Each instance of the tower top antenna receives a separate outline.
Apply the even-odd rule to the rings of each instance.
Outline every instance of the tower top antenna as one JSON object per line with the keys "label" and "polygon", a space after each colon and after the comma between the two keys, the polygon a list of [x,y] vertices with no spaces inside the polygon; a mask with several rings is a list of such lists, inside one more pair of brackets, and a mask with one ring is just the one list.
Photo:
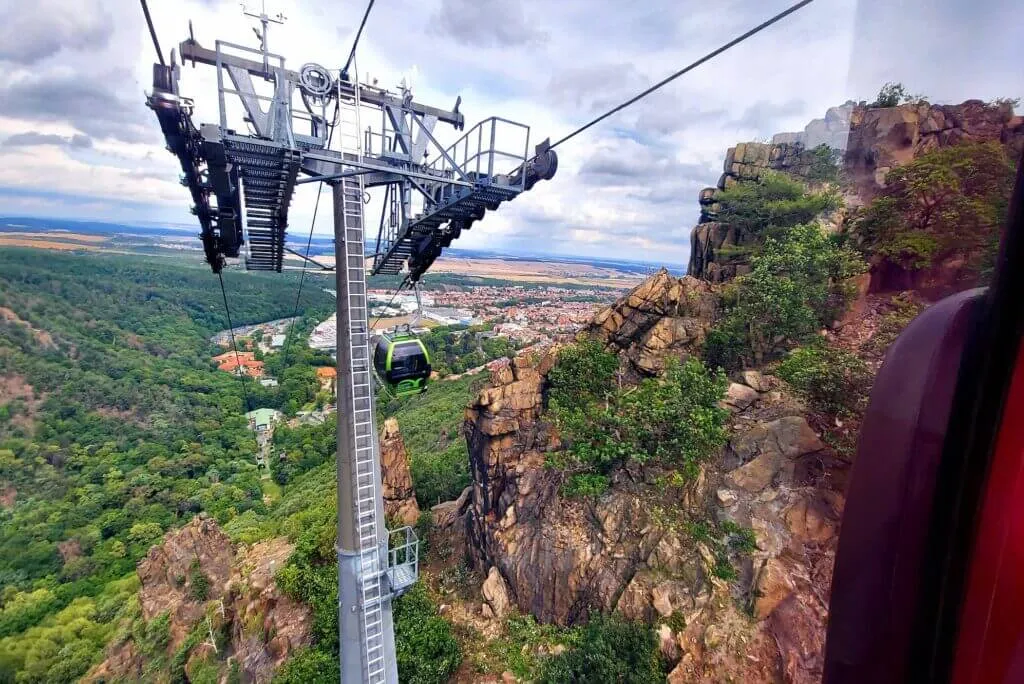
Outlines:
{"label": "tower top antenna", "polygon": [[272,17],[266,14],[266,4],[265,0],[261,0],[261,7],[259,15],[251,11],[250,11],[244,2],[240,3],[244,15],[259,19],[264,24],[271,23],[282,24],[288,19],[281,12]]}
{"label": "tower top antenna", "polygon": [[274,16],[269,16],[266,11],[266,0],[262,0],[259,14],[249,10],[244,1],[240,5],[244,15],[250,17],[258,19],[262,26],[262,31],[253,27],[253,30],[260,42],[260,49],[263,54],[264,68],[267,71],[268,63],[268,27],[270,23],[279,24],[283,24],[287,18],[281,12]]}

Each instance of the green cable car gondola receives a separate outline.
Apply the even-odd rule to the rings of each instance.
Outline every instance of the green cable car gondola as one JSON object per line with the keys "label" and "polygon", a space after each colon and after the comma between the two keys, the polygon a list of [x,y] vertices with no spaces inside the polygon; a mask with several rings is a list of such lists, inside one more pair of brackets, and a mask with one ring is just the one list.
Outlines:
{"label": "green cable car gondola", "polygon": [[380,382],[397,397],[408,396],[426,391],[432,369],[428,352],[423,343],[413,335],[405,333],[389,334],[380,335],[377,339],[374,350],[374,370]]}

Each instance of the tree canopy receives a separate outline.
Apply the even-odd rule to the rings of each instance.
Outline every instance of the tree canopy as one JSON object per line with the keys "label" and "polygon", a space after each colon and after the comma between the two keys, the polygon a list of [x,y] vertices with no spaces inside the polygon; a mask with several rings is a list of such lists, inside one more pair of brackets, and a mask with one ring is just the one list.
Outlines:
{"label": "tree canopy", "polygon": [[995,142],[961,144],[932,150],[888,172],[883,192],[854,219],[853,230],[865,252],[906,271],[923,269],[950,258],[963,259],[969,269],[979,273],[990,265],[997,247],[1002,223],[1006,216],[1014,179],[1015,166],[1003,147]]}
{"label": "tree canopy", "polygon": [[717,212],[717,220],[742,230],[745,234],[759,238],[777,236],[787,228],[815,220],[822,213],[839,207],[839,197],[831,190],[809,191],[804,183],[783,173],[767,172],[755,181],[740,182],[718,193],[715,198],[720,207]]}
{"label": "tree canopy", "polygon": [[846,280],[865,269],[865,265],[855,252],[824,232],[816,222],[794,226],[779,239],[767,238],[762,252],[753,258],[751,272],[736,279],[732,285],[726,312],[721,322],[709,333],[705,348],[705,359],[710,365],[733,369],[746,364],[758,366],[795,344],[812,337],[823,324],[831,323],[844,308],[850,294]]}
{"label": "tree canopy", "polygon": [[636,387],[621,387],[615,381],[618,358],[595,341],[585,340],[562,350],[549,378],[551,385],[549,392],[550,408],[568,449],[550,455],[551,462],[569,472],[566,493],[577,495],[599,495],[607,485],[607,475],[614,466],[631,460],[641,462],[653,461],[679,468],[687,475],[694,475],[698,466],[725,443],[725,411],[717,406],[725,392],[726,382],[724,374],[708,372],[699,360],[691,359],[683,363],[670,358],[662,377],[643,379]]}

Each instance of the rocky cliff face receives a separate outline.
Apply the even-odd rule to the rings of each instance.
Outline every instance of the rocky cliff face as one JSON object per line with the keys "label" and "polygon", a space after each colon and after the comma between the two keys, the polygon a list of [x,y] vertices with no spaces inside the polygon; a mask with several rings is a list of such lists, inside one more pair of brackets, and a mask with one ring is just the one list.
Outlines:
{"label": "rocky cliff face", "polygon": [[843,151],[843,171],[848,187],[847,203],[854,206],[870,201],[884,185],[884,177],[888,171],[929,150],[965,142],[997,141],[1007,146],[1016,159],[1024,148],[1024,117],[1014,115],[1011,105],[989,105],[978,100],[969,100],[959,105],[934,105],[924,102],[888,108],[874,108],[850,103],[829,109],[825,118],[813,121],[803,132],[777,134],[770,143],[740,143],[727,151],[722,175],[716,187],[703,189],[699,196],[702,218],[691,234],[691,253],[688,274],[712,282],[724,282],[749,270],[744,256],[736,256],[733,248],[752,245],[751,237],[732,227],[716,221],[716,194],[740,182],[755,180],[769,170],[805,177],[809,171],[810,150],[821,143]]}
{"label": "rocky cliff face", "polygon": [[417,521],[420,511],[416,500],[406,451],[397,420],[389,417],[384,423],[380,438],[380,450],[382,477],[382,491],[387,519],[406,525],[414,525]]}
{"label": "rocky cliff face", "polygon": [[[180,648],[194,629],[206,629],[227,634],[227,643],[216,653],[210,644],[199,643],[190,649],[187,663],[202,660],[216,662],[225,673],[234,662],[244,682],[269,682],[276,670],[294,650],[310,643],[311,615],[309,609],[280,592],[274,582],[274,575],[287,561],[293,549],[284,539],[235,546],[212,519],[200,514],[185,526],[167,534],[162,544],[152,547],[137,571],[142,585],[138,596],[142,619],[149,622],[164,614],[169,615],[169,639],[165,652],[169,657]],[[107,658],[84,679],[95,682],[117,680],[140,681],[147,663],[132,636],[110,645]],[[207,585],[204,591],[197,584]]]}
{"label": "rocky cliff face", "polygon": [[[663,653],[676,665],[671,681],[813,681],[820,678],[829,579],[842,500],[840,466],[803,417],[804,407],[784,393],[775,379],[750,371],[730,387],[725,403],[732,413],[732,437],[727,447],[691,483],[666,483],[663,470],[632,464],[613,473],[611,490],[592,501],[560,497],[561,473],[544,465],[547,453],[560,448],[558,436],[543,414],[547,374],[555,361],[555,351],[536,351],[492,366],[491,386],[482,390],[465,412],[473,483],[458,501],[435,507],[435,520],[456,547],[464,543],[468,557],[486,579],[482,588],[485,615],[499,615],[512,606],[543,621],[565,624],[585,619],[590,610],[618,611],[630,618],[659,622]],[[640,376],[660,368],[666,355],[691,353],[712,310],[706,284],[691,278],[675,279],[662,271],[597,316],[586,332],[618,350],[624,365]],[[758,549],[736,560],[739,577],[728,583],[715,575],[716,554],[711,541],[694,535],[687,523],[711,520],[720,525],[728,521],[754,529]],[[675,331],[667,337],[653,331]]]}
{"label": "rocky cliff face", "polygon": [[662,269],[635,289],[596,315],[589,325],[584,329],[583,334],[603,342],[609,347],[619,352],[633,376],[651,376],[663,370],[665,357],[672,356],[685,360],[693,351],[701,348],[706,333],[717,313],[717,297],[707,283],[691,277],[675,279]]}
{"label": "rocky cliff face", "polygon": [[591,503],[560,498],[561,474],[544,466],[545,453],[558,448],[557,437],[541,415],[546,372],[553,366],[554,354],[546,353],[530,357],[518,356],[509,366],[492,371],[493,387],[483,390],[466,414],[473,482],[465,519],[470,555],[480,570],[490,576],[497,572],[512,604],[544,621],[568,624],[585,619],[590,610],[620,610],[632,618],[654,618],[653,591],[657,591],[660,606],[669,613],[707,603],[711,587],[697,552],[683,553],[688,544],[681,534],[660,528],[653,520],[648,491],[657,473],[638,469],[617,473],[613,492]]}
{"label": "rocky cliff face", "polygon": [[735,248],[750,247],[754,240],[742,230],[716,220],[718,209],[716,199],[718,192],[742,182],[755,181],[767,172],[781,172],[800,177],[807,176],[813,155],[800,142],[763,143],[749,142],[738,144],[727,151],[724,163],[724,171],[716,187],[702,190],[698,198],[701,208],[701,221],[691,232],[691,254],[687,273],[710,282],[723,282],[748,271],[747,258]]}
{"label": "rocky cliff face", "polygon": [[884,186],[884,177],[888,171],[928,151],[965,142],[1000,142],[1010,149],[1012,158],[1017,159],[1024,148],[1024,117],[1014,115],[1012,105],[989,105],[979,100],[969,100],[959,105],[932,105],[925,102],[889,108],[867,108],[858,106],[851,111],[848,142],[844,159],[844,168],[862,201],[870,199]]}

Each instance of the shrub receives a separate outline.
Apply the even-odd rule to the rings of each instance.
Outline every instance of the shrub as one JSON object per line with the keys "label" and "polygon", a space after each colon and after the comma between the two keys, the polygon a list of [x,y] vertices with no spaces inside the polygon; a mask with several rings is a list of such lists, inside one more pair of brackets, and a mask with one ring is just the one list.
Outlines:
{"label": "shrub", "polygon": [[551,684],[583,682],[629,682],[635,684],[663,682],[665,675],[662,669],[654,632],[646,625],[628,622],[617,616],[594,616],[583,629],[577,645],[550,659],[545,665],[539,681]]}
{"label": "shrub", "polygon": [[454,636],[452,626],[438,614],[422,583],[418,583],[394,603],[394,618],[399,681],[410,684],[441,684],[447,681],[459,666],[462,660],[461,648]]}
{"label": "shrub", "polygon": [[1006,106],[1010,107],[1011,111],[1020,105],[1021,98],[998,97],[988,103],[991,106],[999,107]]}
{"label": "shrub", "polygon": [[609,480],[607,476],[590,473],[581,473],[570,476],[563,486],[561,492],[563,496],[575,498],[597,497],[607,491],[609,484]]}
{"label": "shrub", "polygon": [[829,236],[815,223],[793,226],[781,239],[766,239],[763,251],[753,259],[752,271],[735,281],[735,301],[720,323],[709,333],[705,348],[705,358],[708,363],[731,370],[747,363],[758,366],[779,353],[790,344],[810,339],[821,326],[834,320],[844,309],[852,293],[846,283],[849,278],[865,268],[863,261],[850,249],[840,244],[836,238]]}
{"label": "shrub", "polygon": [[189,594],[191,598],[197,601],[205,601],[208,595],[209,589],[209,580],[202,571],[198,558],[192,561],[189,571]]}
{"label": "shrub", "polygon": [[842,156],[842,152],[825,144],[821,144],[815,147],[806,154],[809,159],[809,167],[805,177],[809,180],[819,182],[835,182],[839,180],[839,167]]}
{"label": "shrub", "polygon": [[340,668],[338,656],[318,649],[307,648],[298,651],[289,659],[273,678],[273,684],[336,684],[340,679]]}
{"label": "shrub", "polygon": [[697,520],[686,523],[685,529],[694,542],[706,545],[714,555],[715,563],[711,570],[715,576],[726,581],[736,580],[738,574],[729,557],[737,554],[748,555],[757,549],[756,536],[754,529],[743,527],[727,519],[718,525],[705,520]]}
{"label": "shrub", "polygon": [[420,512],[415,525],[415,529],[419,544],[418,549],[420,559],[425,558],[429,552],[430,546],[430,534],[433,528],[433,513],[428,509]]}
{"label": "shrub", "polygon": [[683,632],[687,626],[684,614],[678,610],[674,610],[669,616],[665,617],[661,620],[661,624],[667,625],[673,632],[678,634]]}
{"label": "shrub", "polygon": [[321,564],[312,564],[297,551],[287,565],[277,572],[276,581],[283,591],[293,598],[300,600],[310,606],[313,612],[313,623],[312,634],[320,649],[336,653],[338,640],[337,565],[333,563]]}
{"label": "shrub", "polygon": [[881,255],[891,264],[907,270],[926,268],[945,258],[956,256],[963,258],[969,268],[982,275],[992,265],[998,245],[1000,227],[1006,215],[1014,180],[1015,166],[1002,146],[995,142],[968,143],[932,150],[889,172],[881,195],[856,216],[852,224],[854,233],[865,253]]}
{"label": "shrub", "polygon": [[[470,482],[471,478],[468,469],[469,459],[465,440],[453,429],[454,435],[446,448],[414,453],[410,447],[406,450],[411,456],[410,470],[415,489],[416,497],[421,507],[426,508],[441,502],[456,499]],[[405,422],[402,426],[403,435],[405,431]],[[467,398],[462,399],[464,405]]]}
{"label": "shrub", "polygon": [[904,86],[900,83],[892,82],[886,82],[881,88],[874,102],[869,105],[871,107],[893,107],[898,105],[905,94]]}
{"label": "shrub", "polygon": [[[752,182],[742,182],[718,193],[714,199],[719,205],[717,219],[734,227],[746,234],[759,239],[771,235],[778,235],[787,228],[812,221],[821,213],[839,207],[839,197],[832,191],[810,192],[803,183],[785,174],[771,172]],[[820,173],[825,173],[822,162],[817,157],[826,155],[815,148],[816,170]]]}
{"label": "shrub", "polygon": [[907,92],[903,84],[898,82],[888,82],[881,87],[875,101],[867,106],[879,108],[894,107],[900,104],[907,103],[918,102],[925,99],[924,95],[911,94]]}
{"label": "shrub", "polygon": [[862,347],[863,351],[879,354],[884,353],[910,323],[920,312],[922,308],[908,293],[893,296],[889,303],[891,310],[882,317],[874,334]]}
{"label": "shrub", "polygon": [[750,354],[744,327],[738,317],[725,319],[717,325],[709,330],[706,336],[702,353],[704,361],[709,368],[720,368],[730,372],[743,367],[744,359]]}
{"label": "shrub", "polygon": [[618,360],[615,354],[606,350],[598,340],[586,339],[563,348],[559,352],[557,362],[547,376],[550,383],[549,404],[554,411],[565,414],[584,409],[587,404],[604,397],[614,389]]}
{"label": "shrub", "polygon": [[738,574],[735,567],[729,560],[727,554],[724,550],[720,550],[715,557],[715,564],[712,569],[712,574],[723,581],[730,582],[738,578]]}
{"label": "shrub", "polygon": [[[690,359],[685,364],[669,358],[663,377],[645,379],[636,387],[612,390],[607,375],[584,393],[568,395],[559,383],[563,373],[556,374],[550,393],[565,400],[553,399],[551,403],[555,418],[568,449],[552,456],[552,463],[583,474],[596,473],[603,476],[614,466],[628,460],[643,462],[651,460],[679,466],[685,474],[694,475],[698,464],[708,458],[724,444],[726,412],[718,406],[727,383],[723,373],[709,373],[700,360]],[[600,478],[577,478],[569,480],[569,491],[594,494],[607,483]],[[582,355],[593,353],[592,348],[569,352],[574,365]]]}
{"label": "shrub", "polygon": [[757,549],[756,534],[752,528],[743,527],[729,520],[724,520],[719,527],[726,536],[726,545],[731,549],[744,553],[751,553]]}
{"label": "shrub", "polygon": [[184,640],[175,651],[172,656],[169,667],[169,673],[172,682],[184,682],[189,681],[186,677],[185,666],[191,650],[205,639],[208,633],[206,623],[204,619],[200,619],[192,628]]}
{"label": "shrub", "polygon": [[866,400],[872,378],[872,374],[865,363],[856,356],[844,350],[822,344],[799,347],[778,365],[777,374],[808,399],[815,409],[832,414],[846,414],[856,412]]}
{"label": "shrub", "polygon": [[170,613],[165,611],[146,623],[141,623],[136,631],[135,638],[136,643],[142,653],[153,658],[159,657],[166,649],[170,641]]}
{"label": "shrub", "polygon": [[552,624],[539,624],[532,615],[511,614],[505,622],[504,632],[496,638],[489,640],[485,649],[475,664],[487,671],[510,671],[522,681],[529,682],[537,681],[547,659],[545,654],[557,646],[571,647],[577,644],[582,627],[562,627]]}

